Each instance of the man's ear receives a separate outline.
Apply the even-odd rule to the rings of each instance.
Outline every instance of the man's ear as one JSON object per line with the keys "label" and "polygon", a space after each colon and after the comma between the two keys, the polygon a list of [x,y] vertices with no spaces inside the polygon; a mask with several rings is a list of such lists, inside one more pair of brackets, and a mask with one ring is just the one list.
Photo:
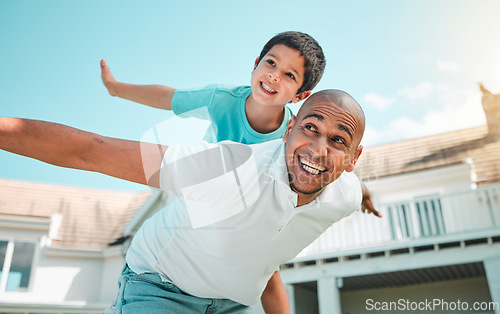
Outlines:
{"label": "man's ear", "polygon": [[286,143],[288,139],[289,133],[290,135],[291,129],[292,129],[296,119],[296,116],[294,115],[293,114],[289,121],[287,128],[284,135],[283,134],[283,139],[282,139],[284,143]]}
{"label": "man's ear", "polygon": [[356,150],[353,158],[349,164],[346,168],[345,170],[346,172],[350,172],[354,170],[354,167],[361,154],[363,150],[363,146],[360,145]]}
{"label": "man's ear", "polygon": [[254,67],[253,70],[255,70],[259,62],[259,57],[257,57],[255,61]]}
{"label": "man's ear", "polygon": [[304,91],[300,93],[297,94],[292,100],[293,103],[296,103],[305,99],[311,95],[311,90],[307,90],[309,91]]}

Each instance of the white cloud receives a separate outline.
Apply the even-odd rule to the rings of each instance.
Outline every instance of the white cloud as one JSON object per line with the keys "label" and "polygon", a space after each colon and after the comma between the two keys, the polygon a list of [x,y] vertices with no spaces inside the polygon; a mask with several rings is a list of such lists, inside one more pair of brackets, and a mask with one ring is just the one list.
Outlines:
{"label": "white cloud", "polygon": [[478,89],[471,88],[464,91],[455,91],[454,96],[448,99],[441,110],[432,110],[425,114],[422,118],[418,120],[407,117],[400,117],[388,123],[385,128],[381,129],[366,128],[365,135],[363,139],[363,145],[369,146],[406,139],[419,137],[451,131],[486,124],[485,118],[481,104],[481,95]]}
{"label": "white cloud", "polygon": [[424,82],[412,88],[408,87],[406,87],[397,92],[399,96],[401,96],[405,97],[411,100],[426,98],[433,90],[433,86],[429,83],[428,82]]}
{"label": "white cloud", "polygon": [[438,96],[437,98],[440,103],[446,103],[452,100],[454,96],[454,92],[448,85],[444,84],[439,84],[436,89]]}
{"label": "white cloud", "polygon": [[366,126],[364,134],[361,143],[361,145],[368,146],[372,146],[381,143],[389,142],[385,140],[384,141],[384,136],[385,130],[379,130],[369,126]]}
{"label": "white cloud", "polygon": [[437,63],[439,69],[446,72],[456,73],[459,69],[458,65],[454,62],[450,60],[446,60],[446,61],[439,60]]}
{"label": "white cloud", "polygon": [[367,93],[364,97],[364,101],[368,104],[373,106],[378,109],[383,110],[385,109],[389,106],[394,102],[394,99],[388,98],[378,95],[374,93]]}

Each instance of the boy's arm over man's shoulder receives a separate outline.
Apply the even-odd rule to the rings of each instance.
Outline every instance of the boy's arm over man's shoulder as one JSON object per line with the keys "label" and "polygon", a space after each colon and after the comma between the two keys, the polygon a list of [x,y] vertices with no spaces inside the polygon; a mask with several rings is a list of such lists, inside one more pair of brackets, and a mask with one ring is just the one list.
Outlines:
{"label": "boy's arm over man's shoulder", "polygon": [[363,213],[371,214],[371,213],[380,218],[382,217],[382,214],[376,210],[374,206],[371,198],[371,194],[367,186],[360,180],[361,187],[362,191],[362,206],[361,208]]}
{"label": "boy's arm over man's shoulder", "polygon": [[101,69],[101,78],[110,95],[125,99],[146,105],[151,107],[160,109],[171,110],[171,103],[175,90],[174,88],[162,85],[140,85],[118,82],[111,73],[104,59],[102,59],[100,63]]}

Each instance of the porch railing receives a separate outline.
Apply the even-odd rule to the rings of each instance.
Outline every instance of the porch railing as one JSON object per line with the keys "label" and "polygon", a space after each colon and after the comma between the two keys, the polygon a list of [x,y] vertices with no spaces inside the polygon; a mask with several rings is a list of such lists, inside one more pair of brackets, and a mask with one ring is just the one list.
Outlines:
{"label": "porch railing", "polygon": [[336,251],[349,250],[357,248],[372,247],[393,243],[409,242],[420,239],[433,237],[437,239],[451,235],[472,233],[478,231],[491,230],[500,232],[500,184],[496,184],[456,193],[415,199],[385,204],[376,204],[377,209],[381,211],[383,217],[379,218],[357,212],[339,222],[327,230],[314,242],[301,252],[299,256]]}

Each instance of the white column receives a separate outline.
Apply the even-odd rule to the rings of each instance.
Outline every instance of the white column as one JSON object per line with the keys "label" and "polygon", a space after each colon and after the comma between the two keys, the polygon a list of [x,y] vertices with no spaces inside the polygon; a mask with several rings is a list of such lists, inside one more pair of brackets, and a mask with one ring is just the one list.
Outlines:
{"label": "white column", "polygon": [[293,285],[289,284],[285,284],[285,288],[288,296],[290,309],[290,314],[296,314],[295,301],[295,290]]}
{"label": "white column", "polygon": [[[337,281],[336,277],[329,277],[325,278],[322,278],[318,280],[317,288],[319,309],[319,314],[342,314],[341,307],[340,291],[337,285]],[[337,280],[341,284],[341,279]]]}
{"label": "white column", "polygon": [[[484,262],[484,266],[489,287],[491,297],[493,302],[500,304],[500,256],[495,256],[487,258]],[[500,309],[495,309],[495,314],[500,314]]]}

